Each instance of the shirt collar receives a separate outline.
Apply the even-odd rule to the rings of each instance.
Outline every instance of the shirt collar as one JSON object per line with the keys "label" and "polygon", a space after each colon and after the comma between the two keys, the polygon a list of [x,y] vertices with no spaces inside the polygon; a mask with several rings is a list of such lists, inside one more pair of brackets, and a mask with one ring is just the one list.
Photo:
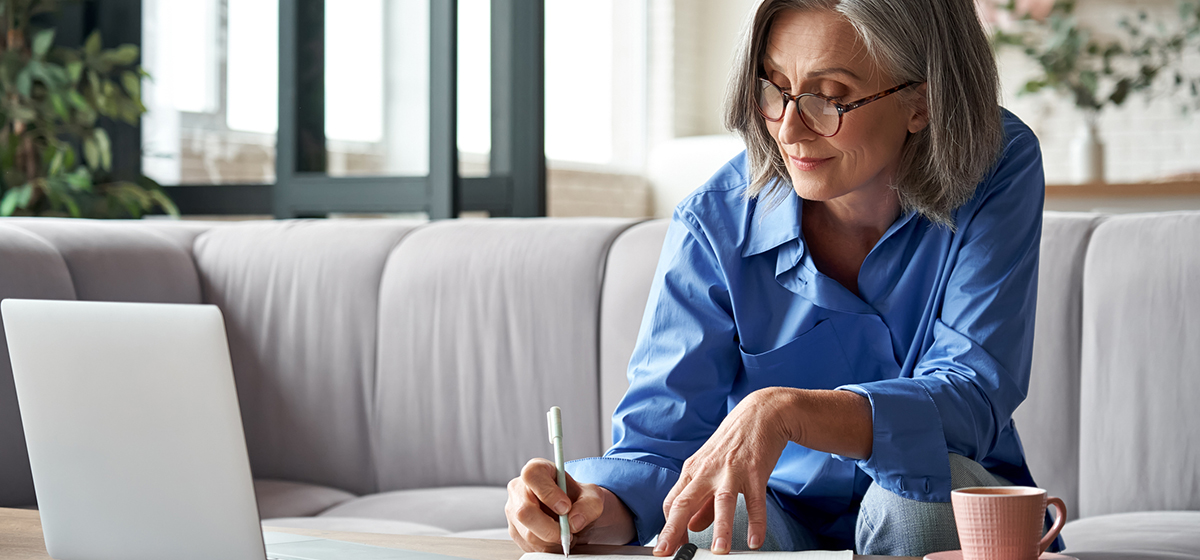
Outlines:
{"label": "shirt collar", "polygon": [[800,210],[799,197],[785,185],[780,185],[777,192],[768,195],[766,188],[760,197],[754,200],[754,207],[749,217],[750,221],[748,229],[747,239],[742,252],[742,257],[748,257],[768,251],[800,237]]}

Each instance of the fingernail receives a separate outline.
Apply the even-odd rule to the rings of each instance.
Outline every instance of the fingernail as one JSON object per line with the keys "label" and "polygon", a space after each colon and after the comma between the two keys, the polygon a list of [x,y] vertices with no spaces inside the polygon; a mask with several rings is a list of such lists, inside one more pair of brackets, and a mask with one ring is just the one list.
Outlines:
{"label": "fingernail", "polygon": [[570,505],[568,501],[562,500],[557,503],[554,507],[554,511],[560,515],[564,515],[568,513],[570,509]]}
{"label": "fingernail", "polygon": [[582,527],[583,521],[583,517],[580,513],[570,517],[570,525],[572,532],[578,532]]}
{"label": "fingernail", "polygon": [[761,545],[761,537],[757,535],[752,535],[749,539],[748,546],[752,549],[758,549]]}
{"label": "fingernail", "polygon": [[712,551],[716,553],[723,553],[728,551],[728,547],[727,540],[723,537],[719,537],[714,540],[713,545]]}
{"label": "fingernail", "polygon": [[665,552],[667,548],[665,541],[660,540],[656,545],[654,549],[654,553],[658,553]]}

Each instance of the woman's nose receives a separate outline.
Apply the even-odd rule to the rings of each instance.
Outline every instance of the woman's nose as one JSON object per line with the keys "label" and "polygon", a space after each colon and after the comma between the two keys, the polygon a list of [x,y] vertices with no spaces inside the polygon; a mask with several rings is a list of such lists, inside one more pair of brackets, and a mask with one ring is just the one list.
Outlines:
{"label": "woman's nose", "polygon": [[792,144],[806,140],[810,140],[818,136],[804,123],[794,100],[788,100],[785,105],[783,118],[780,123],[779,142],[786,144]]}

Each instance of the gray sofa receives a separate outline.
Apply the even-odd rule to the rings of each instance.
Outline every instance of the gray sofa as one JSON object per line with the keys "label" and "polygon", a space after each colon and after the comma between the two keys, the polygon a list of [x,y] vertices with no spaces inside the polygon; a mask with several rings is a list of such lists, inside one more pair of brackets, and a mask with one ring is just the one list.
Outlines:
{"label": "gray sofa", "polygon": [[[260,510],[265,524],[359,531],[507,538],[504,518],[505,484],[531,456],[549,456],[543,414],[552,404],[563,406],[568,459],[600,454],[609,442],[609,414],[625,389],[625,373],[667,223],[609,219],[464,220],[427,223],[392,221],[295,221],[222,224],[160,221],[105,222],[46,219],[0,219],[0,298],[12,297],[217,304],[224,311]],[[1200,558],[1200,282],[1200,213],[1121,216],[1046,213],[1033,374],[1029,398],[1015,416],[1038,483],[1066,500],[1072,519],[1064,533],[1069,552],[1081,558]],[[35,500],[5,346],[0,344],[0,506],[31,506]]]}

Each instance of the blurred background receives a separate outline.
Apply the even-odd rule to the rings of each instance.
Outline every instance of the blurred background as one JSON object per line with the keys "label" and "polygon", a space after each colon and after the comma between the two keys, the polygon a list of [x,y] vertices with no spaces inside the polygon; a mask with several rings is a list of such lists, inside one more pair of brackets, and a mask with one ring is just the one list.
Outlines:
{"label": "blurred background", "polygon": [[[90,0],[72,4],[52,24],[73,29],[79,39],[99,29],[105,48],[134,43],[139,47],[144,111],[130,134],[111,121],[113,166],[126,175],[152,178],[187,217],[396,216],[444,218],[529,215],[661,217],[742,147],[721,125],[721,106],[735,46],[754,0]],[[1109,0],[980,2],[981,13],[996,36],[1006,106],[1030,125],[1042,141],[1049,209],[1122,211],[1200,208],[1200,121],[1196,116],[1200,71],[1200,28],[1196,4],[1174,0]]]}

